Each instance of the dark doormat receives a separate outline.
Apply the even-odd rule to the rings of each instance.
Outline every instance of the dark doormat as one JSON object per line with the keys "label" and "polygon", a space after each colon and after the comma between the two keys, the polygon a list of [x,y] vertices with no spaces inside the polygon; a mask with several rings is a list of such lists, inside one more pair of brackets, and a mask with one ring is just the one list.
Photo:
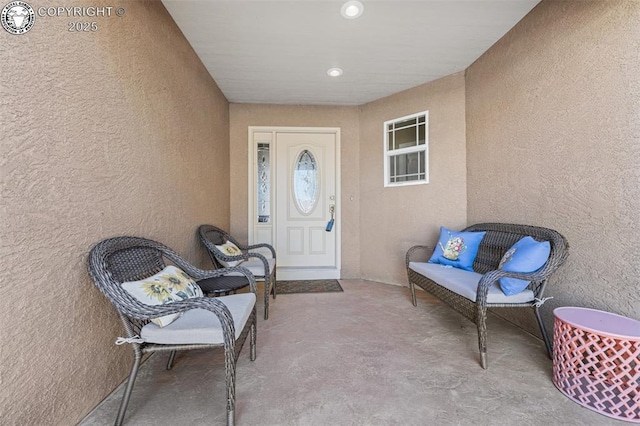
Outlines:
{"label": "dark doormat", "polygon": [[334,279],[325,279],[323,280],[304,280],[282,281],[277,281],[276,290],[278,294],[307,293],[338,292],[344,291],[338,281]]}

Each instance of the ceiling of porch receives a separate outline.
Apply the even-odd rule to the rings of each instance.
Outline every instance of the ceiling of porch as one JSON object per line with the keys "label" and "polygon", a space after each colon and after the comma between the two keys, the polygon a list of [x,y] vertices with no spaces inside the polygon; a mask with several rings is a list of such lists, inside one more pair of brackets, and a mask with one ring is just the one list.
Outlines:
{"label": "ceiling of porch", "polygon": [[[540,0],[361,0],[365,10],[358,19],[346,19],[340,14],[343,1],[321,0],[277,1],[269,0],[250,1],[246,0],[163,0],[164,5],[230,102],[323,105],[360,105],[465,69],[506,33],[537,4]],[[345,73],[335,78],[327,76],[327,69],[339,66]]]}

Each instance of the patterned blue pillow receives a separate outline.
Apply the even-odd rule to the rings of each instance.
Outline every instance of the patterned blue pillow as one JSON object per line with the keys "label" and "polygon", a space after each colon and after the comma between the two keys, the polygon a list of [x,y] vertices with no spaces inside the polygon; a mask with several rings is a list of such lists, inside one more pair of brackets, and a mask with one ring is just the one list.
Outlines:
{"label": "patterned blue pillow", "polygon": [[459,232],[453,231],[441,226],[439,240],[433,254],[429,260],[429,263],[434,263],[447,265],[469,271],[473,271],[472,266],[476,257],[480,244],[486,232]]}
{"label": "patterned blue pillow", "polygon": [[[504,255],[499,265],[499,269],[506,271],[526,273],[534,272],[541,268],[546,262],[550,253],[550,243],[547,241],[539,242],[528,236],[521,239],[512,246]],[[517,294],[524,290],[529,285],[529,281],[512,278],[500,278],[499,283],[502,290],[506,296]]]}

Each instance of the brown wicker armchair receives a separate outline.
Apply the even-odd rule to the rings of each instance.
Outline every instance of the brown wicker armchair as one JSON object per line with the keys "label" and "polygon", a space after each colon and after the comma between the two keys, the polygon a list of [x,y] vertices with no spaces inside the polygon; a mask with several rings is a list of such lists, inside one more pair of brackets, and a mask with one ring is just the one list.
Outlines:
{"label": "brown wicker armchair", "polygon": [[[552,350],[550,341],[539,313],[539,308],[544,301],[543,296],[549,278],[567,258],[569,245],[566,239],[556,231],[541,227],[511,224],[493,223],[483,223],[467,227],[464,231],[486,231],[473,264],[473,271],[482,275],[476,290],[476,300],[471,300],[438,284],[417,271],[421,267],[414,262],[420,252],[422,260],[433,254],[434,246],[411,246],[406,255],[406,266],[413,305],[417,305],[415,290],[415,284],[432,294],[477,325],[481,366],[487,369],[486,326],[487,309],[492,308],[525,308],[533,310],[549,356]],[[537,271],[530,273],[518,273],[499,270],[499,264],[504,254],[519,240],[528,235],[539,241],[549,241],[551,250],[547,262]],[[498,297],[493,298],[497,281],[505,276],[530,281],[529,288],[533,294],[531,301],[513,303],[508,301],[494,302]]]}
{"label": "brown wicker armchair", "polygon": [[[242,245],[227,232],[217,227],[205,224],[200,226],[198,230],[198,234],[201,241],[207,249],[212,262],[216,268],[221,268],[225,265],[221,262],[235,262],[242,261],[240,265],[250,270],[257,279],[263,279],[265,283],[264,300],[264,320],[268,319],[269,307],[269,294],[273,291],[273,298],[276,299],[276,253],[274,248],[270,244],[263,243],[246,246]],[[228,241],[231,242],[241,250],[242,254],[234,256],[230,256],[220,250],[217,246],[222,245]],[[261,248],[268,249],[271,253],[271,258],[268,258],[262,254],[254,251]]]}
{"label": "brown wicker armchair", "polygon": [[[208,348],[223,347],[225,354],[227,401],[227,425],[234,425],[236,361],[246,339],[250,335],[250,360],[256,360],[256,285],[252,274],[244,268],[238,267],[212,271],[202,270],[190,264],[169,248],[157,242],[137,237],[116,237],[99,242],[91,250],[88,260],[88,270],[96,285],[115,307],[124,326],[126,343],[130,343],[133,350],[134,360],[115,424],[122,424],[131,393],[143,354],[165,351],[170,353],[167,369],[172,367],[175,351]],[[150,305],[141,302],[123,289],[122,283],[142,280],[158,273],[167,266],[167,261],[178,267],[194,280],[199,280],[223,276],[230,273],[241,274],[249,281],[251,292],[215,298],[197,297],[161,305]],[[162,328],[150,323],[152,319],[175,313],[184,314],[172,323]],[[146,329],[156,333],[154,337],[145,337]],[[195,320],[197,324],[196,329],[187,325]]]}

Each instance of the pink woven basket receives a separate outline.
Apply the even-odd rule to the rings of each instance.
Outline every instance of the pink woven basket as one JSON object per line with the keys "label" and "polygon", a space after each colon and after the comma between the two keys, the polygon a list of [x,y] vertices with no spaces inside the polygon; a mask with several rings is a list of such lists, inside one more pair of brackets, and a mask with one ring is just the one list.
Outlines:
{"label": "pink woven basket", "polygon": [[555,308],[553,363],[553,383],[564,395],[585,407],[610,417],[634,423],[640,423],[640,322],[626,317],[598,310],[575,307]]}

